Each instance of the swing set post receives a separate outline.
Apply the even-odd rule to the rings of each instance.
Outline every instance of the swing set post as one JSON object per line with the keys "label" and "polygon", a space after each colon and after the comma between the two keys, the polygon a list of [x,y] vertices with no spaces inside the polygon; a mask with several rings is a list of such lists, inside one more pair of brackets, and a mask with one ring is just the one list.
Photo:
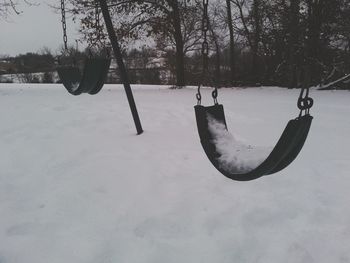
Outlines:
{"label": "swing set post", "polygon": [[136,105],[134,99],[127,71],[123,60],[121,51],[116,34],[114,30],[111,18],[106,0],[98,0],[104,19],[106,27],[108,33],[118,66],[120,73],[121,77],[127,97],[134,121],[136,128],[138,136],[143,133],[143,131],[138,113]]}

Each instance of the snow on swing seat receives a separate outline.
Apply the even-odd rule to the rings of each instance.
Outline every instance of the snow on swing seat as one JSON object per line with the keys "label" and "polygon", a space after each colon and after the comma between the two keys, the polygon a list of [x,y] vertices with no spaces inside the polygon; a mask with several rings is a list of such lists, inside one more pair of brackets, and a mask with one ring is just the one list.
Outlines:
{"label": "snow on swing seat", "polygon": [[245,143],[236,139],[227,129],[224,123],[219,121],[214,118],[209,114],[207,114],[209,132],[213,135],[212,142],[216,145],[216,150],[219,155],[217,159],[220,167],[233,173],[245,173],[249,172],[253,170],[261,164],[268,156],[272,152],[273,147],[255,146]]}

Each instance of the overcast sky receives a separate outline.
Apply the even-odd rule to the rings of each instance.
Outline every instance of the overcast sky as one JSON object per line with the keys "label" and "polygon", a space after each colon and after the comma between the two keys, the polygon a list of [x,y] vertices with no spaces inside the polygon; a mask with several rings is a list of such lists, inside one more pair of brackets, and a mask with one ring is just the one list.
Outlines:
{"label": "overcast sky", "polygon": [[[62,44],[62,33],[61,18],[60,14],[54,12],[48,4],[57,4],[60,2],[56,0],[36,0],[36,2],[41,4],[38,6],[31,6],[21,5],[17,8],[24,13],[17,15],[13,15],[8,19],[9,21],[0,20],[0,30],[1,34],[0,39],[0,54],[17,55],[15,54],[30,52],[36,52],[45,46],[50,48],[54,53]],[[79,37],[78,32],[78,25],[73,23],[72,21],[68,21],[67,27],[69,44],[75,44],[75,39]]]}

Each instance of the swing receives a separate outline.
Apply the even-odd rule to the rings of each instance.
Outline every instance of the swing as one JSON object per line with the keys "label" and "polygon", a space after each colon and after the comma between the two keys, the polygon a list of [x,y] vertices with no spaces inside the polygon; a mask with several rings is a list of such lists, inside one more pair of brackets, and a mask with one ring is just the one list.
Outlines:
{"label": "swing", "polygon": [[[110,57],[102,58],[104,57],[94,58],[91,56],[85,59],[84,66],[82,72],[77,65],[62,65],[56,68],[59,77],[62,83],[69,93],[73,95],[79,95],[83,93],[87,93],[91,95],[97,94],[102,88],[106,80],[111,61]],[[61,0],[62,24],[64,36],[63,35],[65,51],[68,52],[67,39],[66,27],[65,10],[65,4],[64,0]],[[96,16],[97,26],[99,26],[98,6],[96,3]]]}
{"label": "swing", "polygon": [[[308,82],[304,78],[304,83],[299,96],[297,105],[301,112],[298,117],[289,121],[277,143],[265,159],[263,159],[254,167],[240,167],[236,160],[227,158],[226,154],[222,149],[222,143],[218,137],[225,133],[228,133],[223,105],[217,103],[217,99],[218,91],[216,86],[212,94],[214,106],[201,106],[201,94],[200,89],[203,84],[198,84],[198,92],[196,95],[198,105],[194,106],[198,132],[202,146],[208,158],[215,168],[225,176],[233,180],[240,181],[248,181],[279,172],[285,168],[294,161],[302,149],[308,135],[313,117],[308,113],[313,104],[313,99],[309,97],[309,87]],[[204,41],[202,45],[203,65],[203,78],[208,75],[208,49],[207,34],[209,22],[208,15],[208,1],[203,0],[204,8],[203,29]],[[222,133],[217,133],[216,127],[221,127]],[[224,143],[230,142],[226,140]]]}
{"label": "swing", "polygon": [[108,72],[110,64],[110,59],[102,58],[87,58],[84,64],[83,74],[78,67],[70,65],[65,66],[61,66],[56,69],[58,73],[59,77],[62,82],[64,86],[70,94],[75,95],[79,95],[83,93],[87,93],[91,95],[97,94],[102,88],[106,79]]}

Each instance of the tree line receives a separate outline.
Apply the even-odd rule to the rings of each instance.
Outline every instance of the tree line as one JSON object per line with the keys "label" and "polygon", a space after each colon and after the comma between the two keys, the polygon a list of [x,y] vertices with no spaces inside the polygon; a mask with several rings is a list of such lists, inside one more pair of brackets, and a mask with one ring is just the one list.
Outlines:
{"label": "tree line", "polygon": [[[318,84],[350,72],[350,0],[209,0],[209,31],[210,65],[211,79],[222,85],[276,85],[296,87],[304,80],[306,75],[313,84]],[[203,1],[199,0],[109,0],[108,4],[114,20],[115,28],[125,48],[141,43],[152,42],[151,48],[164,54],[176,78],[176,85],[181,86],[192,84],[198,79],[201,68],[201,54]],[[101,22],[101,28],[96,28],[96,18],[100,15],[96,10],[95,1],[70,0],[72,13],[82,21],[81,33],[91,45],[97,46],[106,39]]]}
{"label": "tree line", "polygon": [[[209,45],[209,63],[210,81],[222,86],[243,85],[278,85],[292,88],[300,86],[306,78],[313,84],[327,83],[350,72],[350,0],[209,0],[209,31],[208,35]],[[117,34],[120,39],[128,65],[133,63],[130,58],[131,54],[147,58],[150,62],[156,58],[162,58],[162,62],[150,81],[163,83],[171,80],[178,86],[197,84],[201,81],[202,62],[201,49],[203,38],[202,28],[203,0],[107,0]],[[67,12],[71,13],[75,20],[79,20],[81,24],[82,41],[86,41],[92,49],[97,49],[109,46],[101,14],[94,0],[66,0]],[[15,6],[16,2],[5,0],[6,5],[0,3],[0,13],[7,13],[11,10],[16,11]],[[139,82],[151,70],[146,62],[143,67],[148,68],[144,73],[138,65],[139,72],[131,72]],[[164,67],[170,72],[164,74]]]}

